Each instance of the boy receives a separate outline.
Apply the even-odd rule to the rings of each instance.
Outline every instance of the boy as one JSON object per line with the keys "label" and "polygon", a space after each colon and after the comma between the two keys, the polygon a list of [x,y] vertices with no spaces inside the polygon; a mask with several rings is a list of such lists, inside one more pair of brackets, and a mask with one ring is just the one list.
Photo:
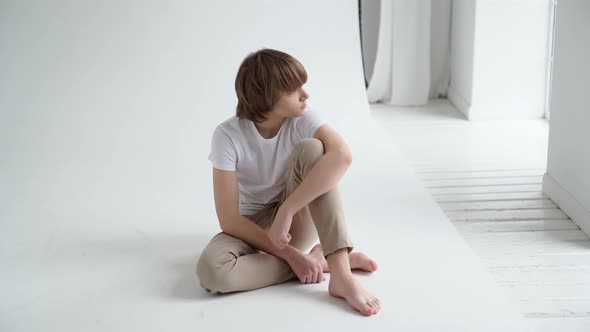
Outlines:
{"label": "boy", "polygon": [[[377,270],[377,264],[363,253],[351,253],[353,245],[348,235],[337,184],[352,162],[351,152],[342,138],[306,102],[309,96],[303,87],[307,80],[307,73],[300,62],[288,54],[277,50],[265,48],[249,54],[240,65],[235,83],[238,102],[236,115],[226,120],[214,130],[209,158],[213,166],[214,196],[216,211],[222,231],[213,237],[200,255],[196,270],[201,286],[211,293],[222,293],[250,290],[281,283],[296,278],[302,283],[318,283],[326,280],[322,272],[330,272],[329,294],[344,299],[356,310],[369,317],[380,310],[380,301],[364,289],[352,275],[351,269],[360,269],[371,272]],[[306,254],[307,249],[317,241],[321,240]]]}

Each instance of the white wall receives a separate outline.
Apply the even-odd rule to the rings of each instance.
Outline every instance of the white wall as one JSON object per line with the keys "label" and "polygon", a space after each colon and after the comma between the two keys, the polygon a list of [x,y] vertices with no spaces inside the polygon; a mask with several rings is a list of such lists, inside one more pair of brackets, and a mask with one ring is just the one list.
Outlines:
{"label": "white wall", "polygon": [[474,41],[475,27],[475,1],[467,0],[452,0],[451,36],[450,78],[448,94],[448,98],[454,105],[459,110],[466,116],[468,116],[472,98],[473,74]]}
{"label": "white wall", "polygon": [[548,43],[549,39],[550,6],[551,0],[491,0],[461,1],[453,0],[452,55],[452,69],[450,99],[470,120],[483,119],[531,119],[543,117],[545,108],[545,94]]}
{"label": "white wall", "polygon": [[588,37],[590,33],[590,3],[586,0],[560,0],[557,6],[552,90],[547,171],[543,181],[543,189],[568,215],[575,222],[590,236],[590,116],[588,98],[588,79],[590,75],[590,43]]}
{"label": "white wall", "polygon": [[507,0],[503,1],[493,0],[477,0],[476,11],[473,101],[469,116],[470,119],[527,119],[542,118],[544,114],[547,55],[549,36],[550,0]]}
{"label": "white wall", "polygon": [[[276,48],[290,53],[302,62],[309,74],[308,89],[311,103],[330,120],[369,112],[362,72],[361,54],[358,50],[359,34],[358,19],[357,1],[259,1],[255,3],[236,1],[137,1],[64,1],[3,2],[0,17],[0,148],[0,225],[10,224],[14,240],[33,230],[52,229],[60,219],[75,227],[103,227],[105,223],[139,222],[158,226],[167,220],[190,225],[200,222],[216,227],[211,178],[211,166],[207,158],[212,131],[217,124],[235,114],[236,99],[234,81],[239,64],[248,53],[263,47]],[[261,16],[261,11],[275,14]]]}

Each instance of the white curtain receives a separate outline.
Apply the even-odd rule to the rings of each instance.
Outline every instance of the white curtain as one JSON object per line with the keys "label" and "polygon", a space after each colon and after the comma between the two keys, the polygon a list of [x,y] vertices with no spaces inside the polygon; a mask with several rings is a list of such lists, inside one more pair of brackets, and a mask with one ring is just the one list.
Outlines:
{"label": "white curtain", "polygon": [[382,0],[380,10],[380,20],[378,42],[374,70],[367,89],[369,101],[373,103],[378,102],[395,105],[422,105],[427,104],[429,99],[441,97],[446,97],[449,83],[450,69],[450,44],[451,0]]}

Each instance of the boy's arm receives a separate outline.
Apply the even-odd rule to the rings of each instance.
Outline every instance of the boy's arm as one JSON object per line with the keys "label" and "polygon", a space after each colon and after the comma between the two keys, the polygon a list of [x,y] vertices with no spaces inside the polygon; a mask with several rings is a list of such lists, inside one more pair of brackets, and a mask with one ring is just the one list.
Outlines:
{"label": "boy's arm", "polygon": [[277,248],[273,245],[267,232],[258,225],[239,213],[239,196],[238,191],[237,176],[235,171],[226,171],[213,168],[214,195],[216,211],[221,229],[226,233],[240,239],[257,248],[275,256],[282,258],[288,262],[295,257],[303,254],[297,249],[291,246],[287,246],[281,249]]}
{"label": "boy's arm", "polygon": [[232,220],[226,220],[223,231],[228,234],[244,241],[260,250],[281,258],[290,263],[295,258],[304,254],[290,244],[280,249],[273,245],[267,232],[258,225],[247,218],[243,216],[232,217]]}

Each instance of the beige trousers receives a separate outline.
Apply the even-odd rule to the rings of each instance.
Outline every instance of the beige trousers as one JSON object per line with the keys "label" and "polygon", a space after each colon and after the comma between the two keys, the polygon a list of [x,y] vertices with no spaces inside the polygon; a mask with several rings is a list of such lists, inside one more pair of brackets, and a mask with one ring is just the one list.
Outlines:
{"label": "beige trousers", "polygon": [[[244,241],[221,231],[211,239],[199,257],[196,268],[196,273],[202,287],[210,293],[224,293],[251,290],[282,283],[297,277],[285,260],[257,249]],[[295,214],[290,230],[291,238],[290,244],[305,254],[319,239],[325,257],[340,248],[347,248],[350,254],[354,247],[349,237],[338,188],[338,186],[319,196]],[[279,202],[270,203],[254,214],[244,216],[265,230],[269,229],[280,206],[290,194],[294,191],[325,152],[323,144],[319,139],[309,138],[303,140],[296,145],[288,164],[288,180]]]}

